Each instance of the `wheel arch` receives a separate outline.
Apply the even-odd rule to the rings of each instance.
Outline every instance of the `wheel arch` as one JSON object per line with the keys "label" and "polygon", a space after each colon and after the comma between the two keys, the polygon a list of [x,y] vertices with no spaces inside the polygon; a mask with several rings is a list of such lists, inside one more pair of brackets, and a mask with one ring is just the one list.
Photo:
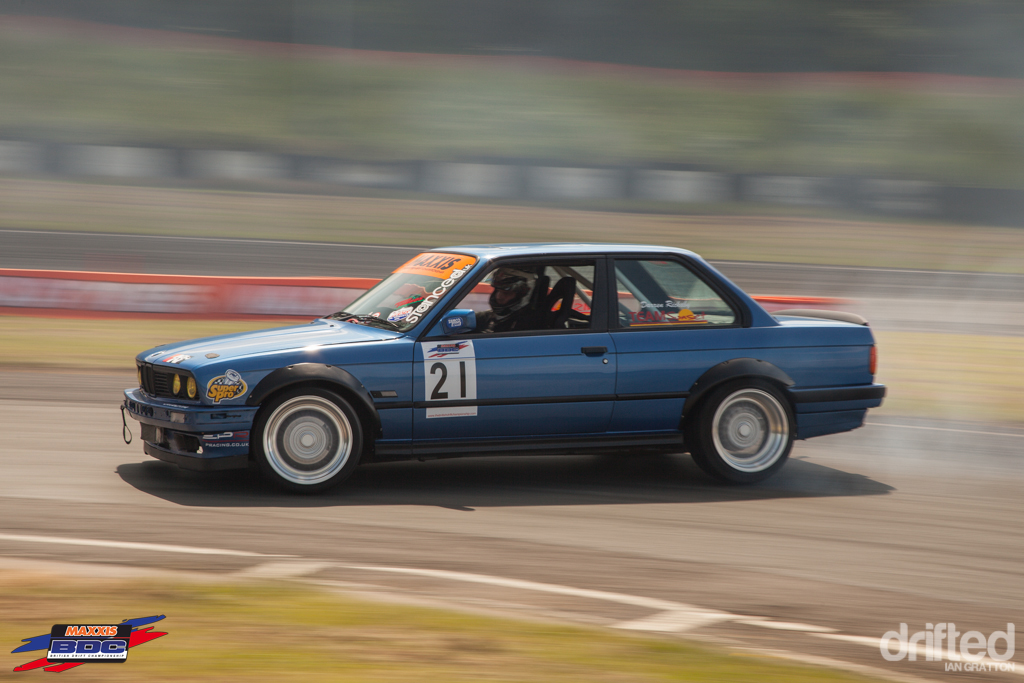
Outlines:
{"label": "wheel arch", "polygon": [[246,401],[247,406],[261,405],[268,399],[284,391],[301,386],[317,387],[334,391],[348,400],[366,428],[368,438],[364,449],[382,434],[381,421],[370,394],[363,384],[349,372],[336,366],[314,363],[299,363],[276,369],[261,380],[250,393]]}
{"label": "wheel arch", "polygon": [[690,388],[689,395],[684,403],[681,420],[685,423],[691,415],[695,415],[704,398],[712,391],[723,383],[742,378],[754,378],[766,380],[777,385],[792,407],[792,400],[787,389],[795,384],[794,380],[785,372],[770,362],[752,358],[738,358],[722,362],[705,371]]}

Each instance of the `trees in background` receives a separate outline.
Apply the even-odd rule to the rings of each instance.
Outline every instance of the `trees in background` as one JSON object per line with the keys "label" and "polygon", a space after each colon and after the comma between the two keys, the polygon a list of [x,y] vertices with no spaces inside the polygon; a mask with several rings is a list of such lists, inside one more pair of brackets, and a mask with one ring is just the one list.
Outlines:
{"label": "trees in background", "polygon": [[661,67],[719,71],[788,72],[829,71],[912,71],[1024,78],[1024,4],[1016,0],[355,0],[0,0],[0,13],[46,15],[133,26],[199,32],[243,38],[395,51],[470,54],[524,54]]}

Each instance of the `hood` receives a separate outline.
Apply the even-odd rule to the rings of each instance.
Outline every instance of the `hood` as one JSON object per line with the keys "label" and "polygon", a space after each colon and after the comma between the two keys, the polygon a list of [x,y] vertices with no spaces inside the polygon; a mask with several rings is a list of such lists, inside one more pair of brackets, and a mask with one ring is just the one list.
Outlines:
{"label": "hood", "polygon": [[377,328],[341,322],[320,319],[308,324],[210,337],[168,344],[152,348],[137,355],[136,360],[190,369],[209,363],[213,360],[221,362],[253,355],[300,349],[310,346],[321,346],[390,340],[403,336],[399,333]]}

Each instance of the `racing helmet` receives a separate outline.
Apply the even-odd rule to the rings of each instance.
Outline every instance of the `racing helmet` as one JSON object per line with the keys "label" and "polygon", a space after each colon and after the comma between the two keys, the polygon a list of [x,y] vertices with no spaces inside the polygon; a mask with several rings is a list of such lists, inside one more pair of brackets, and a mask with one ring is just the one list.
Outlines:
{"label": "racing helmet", "polygon": [[489,298],[489,304],[496,315],[500,318],[506,317],[526,306],[529,301],[537,280],[537,275],[528,271],[506,267],[496,269],[491,282],[493,290]]}

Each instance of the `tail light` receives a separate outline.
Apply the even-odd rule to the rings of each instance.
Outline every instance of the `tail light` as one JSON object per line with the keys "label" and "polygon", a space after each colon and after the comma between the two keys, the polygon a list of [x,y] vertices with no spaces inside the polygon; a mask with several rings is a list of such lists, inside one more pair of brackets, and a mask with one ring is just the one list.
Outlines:
{"label": "tail light", "polygon": [[873,344],[870,348],[869,363],[869,371],[871,375],[875,375],[877,368],[877,348]]}

